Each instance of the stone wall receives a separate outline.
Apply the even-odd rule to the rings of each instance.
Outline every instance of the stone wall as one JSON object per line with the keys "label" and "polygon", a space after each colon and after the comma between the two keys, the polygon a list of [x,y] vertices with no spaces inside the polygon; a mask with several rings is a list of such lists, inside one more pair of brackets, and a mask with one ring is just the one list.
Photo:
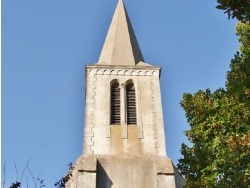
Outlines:
{"label": "stone wall", "polygon": [[[129,154],[133,155],[131,148],[131,143],[136,144],[135,148],[140,146],[140,152],[136,151],[137,154],[142,155],[154,154],[161,155],[166,155],[164,127],[162,112],[161,98],[159,78],[160,68],[151,66],[147,67],[129,66],[86,66],[86,100],[84,138],[84,154]],[[120,84],[121,88],[123,88],[127,81],[131,80],[135,85],[137,109],[137,125],[127,125],[125,120],[122,120],[122,125],[118,128],[112,128],[110,121],[110,84],[113,80],[117,80]],[[121,108],[121,113],[124,114],[125,108]],[[114,139],[112,135],[116,138],[115,145],[112,143]],[[134,135],[139,139],[135,142],[133,135]],[[121,97],[121,103],[125,103],[123,97]],[[119,138],[117,134],[121,134]]]}
{"label": "stone wall", "polygon": [[67,183],[66,187],[69,188],[135,188],[182,188],[176,186],[175,179],[175,174],[174,169],[171,162],[167,157],[155,156],[126,156],[120,157],[109,155],[93,155],[89,156],[82,156],[78,159],[76,164],[74,165],[74,169],[71,178]]}

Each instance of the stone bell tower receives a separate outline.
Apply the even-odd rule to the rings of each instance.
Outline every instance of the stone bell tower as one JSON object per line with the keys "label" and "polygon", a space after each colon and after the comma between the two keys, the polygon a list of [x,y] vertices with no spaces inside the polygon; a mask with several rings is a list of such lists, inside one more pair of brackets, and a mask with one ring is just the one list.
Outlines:
{"label": "stone bell tower", "polygon": [[161,68],[145,63],[128,16],[122,0],[119,0],[99,59],[98,63],[85,66],[86,84],[86,96],[84,134],[84,151],[83,155],[79,157],[74,166],[73,170],[68,173],[73,174],[65,186],[68,188],[157,188],[172,188],[181,187],[182,182],[171,161],[166,155],[166,151],[162,105],[161,100],[160,83],[159,81]]}

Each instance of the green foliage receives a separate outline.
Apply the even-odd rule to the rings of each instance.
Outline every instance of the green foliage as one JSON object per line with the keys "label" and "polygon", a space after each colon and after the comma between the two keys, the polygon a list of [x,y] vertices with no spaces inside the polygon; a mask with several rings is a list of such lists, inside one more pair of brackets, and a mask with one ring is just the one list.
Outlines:
{"label": "green foliage", "polygon": [[17,181],[16,182],[11,184],[10,188],[17,188],[21,187],[21,183]]}
{"label": "green foliage", "polygon": [[241,93],[245,91],[247,92],[250,87],[250,25],[248,24],[244,24],[239,22],[236,27],[237,33],[240,37],[239,40],[240,41],[242,45],[240,47],[240,52],[237,52],[234,58],[231,62],[230,66],[231,70],[227,74],[227,81],[226,86],[229,92],[233,93],[238,92],[236,93]]}
{"label": "green foliage", "polygon": [[228,15],[228,19],[237,17],[236,18],[240,21],[245,22],[250,21],[250,0],[218,0],[216,1],[220,4],[215,8],[220,9],[226,11],[223,13],[227,13]]}
{"label": "green foliage", "polygon": [[186,131],[186,135],[193,146],[182,144],[181,152],[183,156],[179,161],[178,168],[185,177],[187,188],[210,187],[245,187],[249,184],[247,175],[249,174],[250,164],[250,24],[239,23],[237,26],[237,33],[240,37],[239,40],[241,43],[240,52],[237,52],[230,65],[231,70],[227,74],[226,89],[218,89],[212,93],[208,88],[206,91],[199,91],[193,95],[188,93],[184,95],[180,105],[185,109],[187,119],[190,125],[190,130]]}
{"label": "green foliage", "polygon": [[71,163],[67,166],[69,166],[69,170],[68,174],[64,177],[63,177],[53,185],[56,187],[59,188],[65,188],[67,183],[70,179],[72,176],[72,172],[74,169],[74,167],[72,163]]}

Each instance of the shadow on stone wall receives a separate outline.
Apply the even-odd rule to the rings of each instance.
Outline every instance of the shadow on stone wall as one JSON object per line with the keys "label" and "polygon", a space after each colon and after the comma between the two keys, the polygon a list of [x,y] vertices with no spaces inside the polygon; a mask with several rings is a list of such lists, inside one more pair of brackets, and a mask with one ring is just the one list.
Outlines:
{"label": "shadow on stone wall", "polygon": [[108,175],[98,160],[97,161],[97,171],[96,184],[96,188],[112,188],[110,187],[114,184],[113,183],[109,177],[108,176]]}

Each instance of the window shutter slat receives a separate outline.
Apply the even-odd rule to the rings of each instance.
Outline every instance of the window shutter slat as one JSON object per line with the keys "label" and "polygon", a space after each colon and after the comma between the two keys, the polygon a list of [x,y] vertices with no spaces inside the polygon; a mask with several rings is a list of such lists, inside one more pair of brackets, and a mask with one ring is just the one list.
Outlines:
{"label": "window shutter slat", "polygon": [[111,124],[120,124],[121,119],[120,116],[120,91],[119,84],[117,83],[113,83],[111,87]]}
{"label": "window shutter slat", "polygon": [[127,104],[127,123],[130,124],[135,124],[137,123],[136,110],[136,100],[135,89],[133,84],[128,84],[126,87]]}

